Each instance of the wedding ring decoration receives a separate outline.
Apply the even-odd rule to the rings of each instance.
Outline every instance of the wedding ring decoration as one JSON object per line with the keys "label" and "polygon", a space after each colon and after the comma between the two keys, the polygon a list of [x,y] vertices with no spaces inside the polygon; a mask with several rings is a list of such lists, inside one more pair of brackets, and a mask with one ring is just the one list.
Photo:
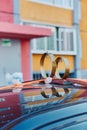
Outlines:
{"label": "wedding ring decoration", "polygon": [[[61,79],[66,79],[68,77],[69,73],[69,64],[67,59],[63,57],[58,57],[55,59],[53,54],[49,53],[44,53],[41,58],[40,61],[40,66],[42,77],[47,79],[48,78],[54,78],[52,77],[56,76],[56,78]],[[49,57],[51,61],[52,65],[52,67],[50,77],[47,77],[47,76],[44,69],[44,62],[46,57]],[[45,98],[50,98],[52,96],[60,97],[60,95],[56,89],[55,87],[52,87],[50,88],[52,92],[51,96],[47,95],[45,91],[46,88],[42,88],[41,93],[41,95]],[[65,72],[63,76],[61,77],[58,71],[57,70],[59,63],[60,62],[64,62],[65,68]],[[65,94],[68,94],[69,92],[69,90],[65,88],[64,89]]]}
{"label": "wedding ring decoration", "polygon": [[44,62],[46,57],[49,57],[51,61],[52,65],[52,69],[51,72],[50,77],[54,77],[56,70],[56,64],[55,59],[53,55],[54,54],[48,53],[44,53],[41,58],[40,61],[40,65],[41,73],[43,78],[47,78],[47,75],[46,75],[43,65],[44,67]]}
{"label": "wedding ring decoration", "polygon": [[[44,62],[46,57],[48,56],[50,59],[52,64],[52,68],[51,72],[50,77],[54,77],[55,76],[60,79],[66,79],[68,77],[69,73],[69,64],[67,59],[63,57],[58,57],[55,59],[53,54],[49,53],[44,53],[41,58],[40,61],[40,65],[41,73],[43,78],[47,78],[45,71],[43,65],[44,67]],[[63,76],[61,77],[60,75],[58,71],[57,73],[57,67],[58,69],[59,62],[64,62],[65,68],[65,72]]]}
{"label": "wedding ring decoration", "polygon": [[58,57],[58,59],[57,57],[55,61],[56,63],[56,70],[58,67],[59,62],[64,62],[65,68],[65,72],[63,76],[62,78],[59,73],[58,74],[57,69],[55,75],[55,76],[60,79],[63,78],[61,79],[66,79],[68,77],[69,73],[69,64],[67,59],[62,57]]}

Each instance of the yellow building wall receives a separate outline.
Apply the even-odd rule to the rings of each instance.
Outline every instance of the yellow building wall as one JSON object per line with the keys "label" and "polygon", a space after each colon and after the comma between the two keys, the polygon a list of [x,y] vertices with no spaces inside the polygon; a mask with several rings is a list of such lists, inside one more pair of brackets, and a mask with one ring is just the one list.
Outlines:
{"label": "yellow building wall", "polygon": [[87,0],[81,0],[81,16],[80,27],[80,31],[82,46],[82,52],[81,65],[81,69],[87,69]]}
{"label": "yellow building wall", "polygon": [[[40,71],[40,60],[42,55],[40,54],[33,54],[32,57],[32,61],[33,63],[32,67],[33,71]],[[74,57],[72,56],[62,55],[62,57],[67,58],[67,59],[69,63],[70,72],[71,71],[75,70],[74,69]],[[52,65],[49,57],[47,58],[45,58],[44,65],[44,69],[48,71],[51,71]],[[65,70],[65,68],[64,63],[59,63],[59,66],[58,66],[61,71]],[[57,56],[59,55],[55,55],[55,58],[60,56],[61,55]]]}
{"label": "yellow building wall", "polygon": [[81,0],[81,15],[80,28],[81,31],[87,31],[87,0]]}
{"label": "yellow building wall", "polygon": [[68,26],[72,26],[72,10],[69,10],[65,9],[52,6],[44,5],[46,4],[41,4],[29,1],[30,0],[20,0],[20,19],[30,21],[42,23],[54,24],[55,26],[55,24],[59,25],[63,25],[63,26],[67,25]]}
{"label": "yellow building wall", "polygon": [[87,32],[81,32],[81,36],[82,44],[82,52],[81,65],[81,69],[87,69]]}

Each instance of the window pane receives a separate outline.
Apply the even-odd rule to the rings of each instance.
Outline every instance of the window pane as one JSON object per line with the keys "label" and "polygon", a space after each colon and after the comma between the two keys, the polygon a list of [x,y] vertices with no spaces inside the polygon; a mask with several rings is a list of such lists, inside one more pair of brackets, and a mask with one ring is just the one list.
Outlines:
{"label": "window pane", "polygon": [[73,0],[69,0],[69,8],[70,6],[73,10]]}
{"label": "window pane", "polygon": [[59,51],[59,29],[60,28],[56,27],[56,48],[57,46],[56,50]]}
{"label": "window pane", "polygon": [[45,50],[45,38],[39,38],[35,41],[37,41],[36,44],[36,49],[39,50]]}
{"label": "window pane", "polygon": [[59,40],[57,40],[57,51],[59,51]]}
{"label": "window pane", "polygon": [[61,5],[61,0],[55,0],[55,5]]}
{"label": "window pane", "polygon": [[69,50],[74,51],[74,41],[73,32],[70,32],[70,37],[71,49]]}
{"label": "window pane", "polygon": [[54,42],[53,37],[48,37],[47,40],[47,50],[54,50]]}
{"label": "window pane", "polygon": [[68,32],[66,32],[66,51],[70,51],[70,33]]}
{"label": "window pane", "polygon": [[73,51],[74,50],[73,45],[74,44],[73,41],[73,32],[68,32],[66,33],[67,41],[66,39],[67,44],[66,42],[67,46],[66,49],[67,47],[67,51]]}
{"label": "window pane", "polygon": [[61,46],[61,50],[64,51],[65,50],[64,39],[64,32],[61,32],[61,44],[60,42]]}
{"label": "window pane", "polygon": [[40,0],[41,3],[47,3],[52,4],[52,0]]}

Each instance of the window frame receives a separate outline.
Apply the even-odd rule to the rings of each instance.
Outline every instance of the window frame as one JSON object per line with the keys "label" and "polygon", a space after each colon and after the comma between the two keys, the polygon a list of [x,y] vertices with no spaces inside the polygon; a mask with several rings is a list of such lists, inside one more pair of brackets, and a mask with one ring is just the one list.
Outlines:
{"label": "window frame", "polygon": [[[45,40],[45,49],[43,50],[37,49],[39,50],[36,49],[37,43],[37,39],[33,39],[31,43],[31,45],[33,41],[33,45],[34,44],[32,49],[31,50],[31,51],[34,55],[36,53],[37,54],[41,54],[47,52],[55,54],[59,54],[72,55],[76,55],[76,33],[74,28],[59,27],[54,28],[56,27],[51,27],[45,26],[47,27],[53,30],[51,31],[54,31],[54,35],[53,40],[54,38],[54,42],[53,46],[54,44],[54,49],[50,50],[47,50],[47,37],[42,38]],[[74,50],[70,50],[72,51],[66,49],[67,42],[66,37],[67,36],[65,36],[68,31],[68,33],[72,32],[73,34],[73,46]],[[60,39],[62,30],[64,30],[64,43],[65,49],[63,50],[61,50],[61,37]],[[58,41],[59,40],[59,50],[57,50],[57,45]],[[59,32],[58,31],[57,33],[56,28],[60,28],[58,30]],[[57,34],[59,33],[59,39],[58,39]]]}
{"label": "window frame", "polygon": [[[58,50],[62,53],[66,52],[67,54],[73,52],[71,53],[76,53],[76,36],[75,29],[71,28],[59,28],[59,40],[60,38],[59,42],[60,42],[59,45],[60,49],[59,47],[60,50]],[[67,45],[66,47],[67,43],[67,36],[66,38],[67,33],[70,34],[68,33],[73,33],[73,44],[74,50],[72,51],[67,50]],[[64,41],[65,45],[64,43],[65,49],[63,52],[62,50],[61,47],[62,49],[61,44],[62,46],[61,42],[62,41],[61,38],[60,39],[61,35],[62,31],[63,32],[64,32]],[[69,36],[69,38],[70,38],[70,37]],[[69,45],[69,44],[68,43],[68,45]],[[63,31],[63,30],[64,30],[64,31]],[[60,41],[60,40],[61,40],[61,41]]]}

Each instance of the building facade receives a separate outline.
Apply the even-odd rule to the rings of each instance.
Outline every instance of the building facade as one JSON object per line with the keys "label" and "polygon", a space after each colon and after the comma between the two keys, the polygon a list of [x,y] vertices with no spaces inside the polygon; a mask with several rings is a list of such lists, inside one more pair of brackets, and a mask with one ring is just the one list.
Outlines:
{"label": "building facade", "polygon": [[[52,30],[52,36],[47,38],[48,37],[44,38],[36,39],[32,40],[31,48],[32,56],[32,65],[33,77],[34,79],[39,77],[40,79],[40,68],[39,61],[42,53],[47,52],[52,53],[56,56],[55,57],[59,56],[63,56],[67,58],[69,60],[70,66],[70,77],[77,77],[77,71],[79,71],[79,66],[75,65],[78,63],[76,63],[78,59],[77,56],[77,34],[78,36],[77,31],[79,32],[78,27],[79,21],[75,21],[77,20],[75,9],[78,7],[78,14],[79,12],[80,13],[79,9],[80,9],[77,5],[77,7],[73,7],[78,3],[79,5],[80,1],[66,0],[68,1],[62,0],[53,0],[55,1],[49,0],[41,0],[43,1],[37,0],[20,0],[20,19],[22,23],[22,24],[26,24],[34,26],[48,27],[49,28]],[[46,68],[48,76],[50,72],[49,67],[47,64]],[[64,70],[62,69],[60,73],[63,74]],[[74,22],[78,22],[78,24],[76,23]],[[81,15],[79,13],[79,16],[78,17]],[[79,38],[78,41],[79,43]],[[37,61],[38,59],[38,63]]]}
{"label": "building facade", "polygon": [[[26,67],[24,63],[28,63],[26,61],[24,62],[23,60],[22,64],[24,64],[24,68],[27,68],[26,71],[31,71],[30,74],[31,79],[36,79],[41,78],[40,67],[40,61],[41,55],[45,52],[54,53],[55,57],[59,56],[63,56],[67,58],[69,60],[70,68],[70,77],[73,77],[86,78],[87,74],[87,70],[86,49],[86,38],[87,29],[86,24],[87,24],[86,11],[86,7],[87,3],[86,0],[3,0],[0,11],[0,22],[6,22],[13,23],[17,24],[21,26],[29,26],[43,28],[48,28],[51,30],[52,34],[50,37],[46,37],[40,38],[37,39],[33,37],[33,39],[28,43],[26,44],[30,44],[30,54],[32,55],[25,55],[24,59],[29,58],[30,63]],[[21,51],[20,43],[19,39],[11,39],[11,47],[9,41],[7,46],[5,43],[6,43],[6,39],[4,40],[2,39],[0,40],[1,44],[0,51],[1,53],[0,58],[1,60],[3,56],[3,59],[1,63],[1,67],[0,71],[4,71],[2,72],[4,73],[1,72],[1,77],[4,82],[4,77],[6,72],[14,73],[12,72],[17,71],[18,71],[22,72],[21,65],[21,57],[20,59]],[[51,65],[47,61],[45,69],[47,74],[49,75],[50,73],[50,69],[49,69]],[[5,55],[3,55],[3,48],[7,50],[6,51]],[[64,72],[63,68],[60,72],[62,75]],[[10,61],[14,64],[10,65],[9,66]],[[4,58],[8,55],[8,58]],[[30,70],[27,70],[29,66]]]}

